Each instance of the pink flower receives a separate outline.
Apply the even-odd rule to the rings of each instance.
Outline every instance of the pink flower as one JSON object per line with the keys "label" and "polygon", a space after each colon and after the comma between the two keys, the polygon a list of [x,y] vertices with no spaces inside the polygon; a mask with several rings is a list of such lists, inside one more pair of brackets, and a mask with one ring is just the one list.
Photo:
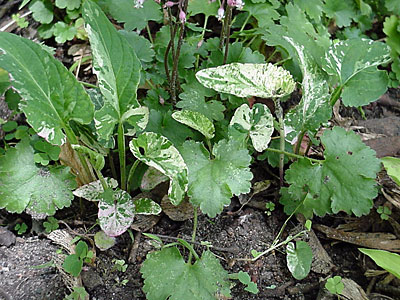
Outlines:
{"label": "pink flower", "polygon": [[184,11],[182,10],[180,10],[179,17],[180,21],[183,23],[187,22],[186,21],[186,15]]}
{"label": "pink flower", "polygon": [[165,8],[169,8],[179,3],[175,3],[171,1],[167,1],[164,5],[163,7]]}
{"label": "pink flower", "polygon": [[221,7],[218,9],[217,16],[218,20],[221,21],[224,17],[224,9],[225,8]]}

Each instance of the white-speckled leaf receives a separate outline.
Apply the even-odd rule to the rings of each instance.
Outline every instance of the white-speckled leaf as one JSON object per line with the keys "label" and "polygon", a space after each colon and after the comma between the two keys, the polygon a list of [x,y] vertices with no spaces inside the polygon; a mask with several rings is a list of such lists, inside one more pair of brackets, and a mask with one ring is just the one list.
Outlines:
{"label": "white-speckled leaf", "polygon": [[34,161],[34,149],[30,146],[29,139],[24,139],[13,148],[7,150],[6,154],[0,157],[0,208],[5,208],[10,212],[20,213],[25,211],[35,219],[44,219],[46,216],[53,215],[57,209],[68,207],[73,199],[72,191],[76,186],[76,182],[68,167],[60,166],[38,167]]}
{"label": "white-speckled leaf", "polygon": [[149,110],[148,108],[144,106],[140,106],[140,107],[129,109],[131,110],[126,111],[122,117],[122,122],[126,122],[134,128],[132,128],[127,130],[126,136],[133,136],[137,133],[135,132],[141,131],[145,129],[148,123],[149,119]]}
{"label": "white-speckled leaf", "polygon": [[[102,196],[102,194],[104,191],[103,187],[100,182],[100,180],[98,180],[82,186],[75,190],[73,193],[75,196],[83,198],[89,201],[100,201]],[[115,179],[111,178],[105,178],[108,187],[113,189],[117,187],[118,183]]]}
{"label": "white-speckled leaf", "polygon": [[135,212],[136,214],[147,215],[157,215],[161,213],[162,209],[160,205],[154,201],[148,198],[140,198],[134,201],[135,207]]}
{"label": "white-speckled leaf", "polygon": [[305,47],[298,44],[288,37],[283,38],[290,43],[297,52],[301,70],[303,75],[302,88],[303,95],[299,104],[293,109],[288,112],[285,117],[285,128],[287,141],[295,142],[299,133],[307,130],[314,131],[320,127],[320,124],[329,120],[331,116],[332,110],[331,106],[329,102],[330,97],[329,92],[329,87],[319,67],[307,53]]}
{"label": "white-speckled leaf", "polygon": [[270,64],[234,63],[233,63],[221,66],[202,70],[196,73],[196,78],[205,86],[213,89],[219,92],[232,94],[241,97],[246,97],[255,96],[267,98],[274,97],[281,97],[292,93],[295,87],[295,83],[290,73],[281,67]]}
{"label": "white-speckled leaf", "polygon": [[136,93],[140,78],[141,64],[134,51],[124,36],[120,35],[97,4],[92,1],[85,1],[83,5],[83,10],[82,15],[85,21],[85,28],[88,33],[94,60],[94,73],[97,75],[101,92],[105,98],[104,106],[100,110],[95,112],[95,125],[99,135],[103,140],[108,140],[114,131],[115,125],[123,122],[124,114],[135,108],[139,107]]}
{"label": "white-speckled leaf", "polygon": [[69,71],[40,45],[29,40],[10,33],[0,32],[0,67],[8,71],[10,75],[13,88],[22,96],[23,100],[20,104],[20,108],[25,114],[27,118],[27,122],[34,128],[38,135],[44,138],[49,142],[56,145],[61,145],[65,143],[66,139],[63,130],[70,120],[83,124],[89,124],[93,119],[94,107],[83,87]]}
{"label": "white-speckled leaf", "polygon": [[127,192],[117,188],[118,189],[112,190],[112,199],[100,199],[98,206],[99,209],[98,213],[99,223],[101,228],[107,235],[112,236],[117,236],[122,234],[129,228],[133,221],[135,209],[135,206],[130,195]]}
{"label": "white-speckled leaf", "polygon": [[204,135],[207,139],[212,139],[214,136],[215,129],[213,124],[207,117],[202,114],[198,112],[187,110],[180,110],[182,111],[177,111],[172,114],[172,116],[175,120],[192,128],[198,131]]}
{"label": "white-speckled leaf", "polygon": [[230,122],[230,126],[234,126],[234,124],[238,124],[244,129],[249,132],[250,137],[253,145],[256,151],[261,152],[268,148],[269,143],[271,139],[271,136],[274,130],[273,123],[274,119],[268,107],[263,104],[257,103],[251,108],[246,104],[244,104],[237,109],[234,114]]}
{"label": "white-speckled leaf", "polygon": [[337,78],[339,85],[343,87],[342,101],[347,106],[359,106],[366,105],[380,97],[387,89],[388,78],[386,72],[382,70],[378,70],[377,67],[390,61],[390,47],[383,43],[365,39],[349,39],[351,40],[342,41],[332,45],[326,53],[323,62],[323,68],[328,74]]}
{"label": "white-speckled leaf", "polygon": [[131,151],[135,157],[150,166],[155,168],[171,179],[168,193],[169,197],[174,205],[178,205],[183,199],[187,190],[188,184],[188,172],[187,167],[181,155],[178,151],[168,139],[158,134],[151,132],[145,132],[137,138],[132,140],[129,144]]}
{"label": "white-speckled leaf", "polygon": [[149,191],[156,187],[159,184],[168,180],[168,177],[156,169],[152,167],[149,167],[143,175],[140,187],[142,191]]}

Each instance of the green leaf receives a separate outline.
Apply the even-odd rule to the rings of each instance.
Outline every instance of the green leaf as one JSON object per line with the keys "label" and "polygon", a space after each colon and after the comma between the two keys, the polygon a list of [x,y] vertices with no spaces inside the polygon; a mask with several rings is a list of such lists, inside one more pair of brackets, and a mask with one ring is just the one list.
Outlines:
{"label": "green leaf", "polygon": [[361,248],[357,249],[360,250],[363,254],[367,255],[379,266],[392,274],[398,278],[400,278],[400,255],[386,251],[382,250],[370,249]]}
{"label": "green leaf", "polygon": [[99,223],[101,228],[107,235],[112,236],[118,236],[125,232],[129,228],[132,223],[134,215],[135,210],[135,206],[130,195],[126,192],[118,188],[114,190],[108,190],[109,194],[103,193],[103,196],[98,205],[99,209],[98,213]]}
{"label": "green leaf", "polygon": [[168,177],[156,169],[152,167],[148,167],[148,168],[145,172],[141,180],[140,189],[143,191],[150,191],[154,188],[159,184],[168,180]]}
{"label": "green leaf", "polygon": [[188,169],[181,155],[178,151],[168,139],[158,134],[150,132],[142,133],[137,139],[132,139],[129,145],[131,151],[135,157],[150,166],[155,168],[171,179],[171,183],[168,192],[169,198],[174,205],[178,205],[184,198],[188,183]]}
{"label": "green leaf", "polygon": [[212,152],[213,158],[211,158],[209,153],[203,144],[192,141],[186,141],[181,148],[181,153],[189,169],[189,186],[188,193],[190,200],[194,205],[199,206],[202,212],[213,218],[223,210],[224,205],[229,205],[232,196],[250,192],[251,185],[250,181],[253,177],[249,167],[251,159],[247,149],[239,148],[234,141],[220,140],[213,148]]}
{"label": "green leaf", "polygon": [[260,28],[266,28],[273,24],[274,24],[274,20],[278,20],[280,17],[280,15],[271,4],[267,3],[254,3],[254,4],[249,1],[246,0],[244,6],[242,10],[245,11],[249,12],[251,16],[253,16],[257,21],[259,29]]}
{"label": "green leaf", "polygon": [[140,79],[140,74],[141,64],[132,48],[126,38],[120,35],[102,11],[98,5],[91,1],[85,1],[83,5],[83,17],[85,21],[85,28],[88,33],[94,58],[94,73],[97,75],[101,92],[105,98],[104,106],[100,110],[95,112],[95,123],[98,134],[103,140],[108,140],[113,133],[116,124],[120,124],[125,117],[124,114],[129,114],[132,109],[139,107],[136,94]]}
{"label": "green leaf", "polygon": [[83,261],[75,254],[71,254],[66,257],[62,265],[63,269],[68,273],[75,277],[77,277],[79,276],[83,266]]}
{"label": "green leaf", "polygon": [[381,160],[387,172],[387,173],[393,181],[395,181],[400,187],[400,158],[388,157],[382,157]]}
{"label": "green leaf", "polygon": [[338,27],[346,27],[350,26],[352,21],[357,15],[357,13],[354,1],[331,0],[325,0],[324,11],[327,16],[335,19]]}
{"label": "green leaf", "polygon": [[148,300],[180,300],[184,299],[203,300],[215,300],[218,294],[223,294],[229,296],[229,287],[228,274],[222,267],[218,259],[209,251],[205,251],[200,259],[192,265],[185,262],[177,248],[165,248],[162,250],[148,254],[140,270],[145,280],[143,289],[146,294]]}
{"label": "green leaf", "polygon": [[29,143],[29,139],[24,139],[14,147],[8,150],[5,155],[0,157],[0,208],[5,208],[10,212],[20,213],[24,211],[31,215],[36,219],[43,219],[49,215],[53,215],[57,209],[68,207],[73,199],[73,195],[71,191],[75,188],[76,184],[74,177],[70,172],[69,168],[63,167],[37,167],[34,162],[34,151]]}
{"label": "green leaf", "polygon": [[213,124],[207,117],[202,114],[198,112],[187,110],[180,110],[182,111],[177,111],[172,114],[172,116],[175,120],[192,128],[198,131],[204,135],[207,139],[212,139],[214,136],[215,129]]}
{"label": "green leaf", "polygon": [[300,280],[305,278],[308,274],[310,272],[312,260],[312,251],[310,247],[306,242],[302,241],[296,241],[296,248],[293,242],[289,242],[286,247],[286,254],[287,266],[290,271],[295,279]]}
{"label": "green leaf", "polygon": [[341,276],[334,276],[333,278],[329,278],[326,283],[325,286],[325,288],[333,294],[339,294],[343,291],[344,287]]}
{"label": "green leaf", "polygon": [[303,75],[302,89],[303,95],[299,104],[285,115],[285,130],[287,135],[286,139],[291,142],[295,140],[300,132],[304,132],[308,130],[312,131],[319,130],[320,124],[329,120],[331,116],[331,106],[329,102],[329,87],[320,69],[312,58],[305,52],[304,47],[298,44],[292,39],[288,37],[284,37],[287,41],[295,50],[300,63],[300,67]]}
{"label": "green leaf", "polygon": [[83,241],[79,241],[77,245],[75,247],[75,253],[80,259],[84,259],[86,256],[88,252],[88,245]]}
{"label": "green leaf", "polygon": [[93,119],[93,105],[83,87],[69,71],[58,61],[50,54],[39,45],[27,39],[22,38],[12,34],[0,32],[0,66],[9,72],[13,76],[12,85],[24,99],[20,104],[21,110],[25,113],[28,123],[34,128],[38,135],[44,138],[49,142],[56,145],[62,145],[65,141],[65,136],[62,130],[72,120],[82,124],[89,124]]}
{"label": "green leaf", "polygon": [[189,0],[188,3],[188,11],[190,15],[204,14],[206,17],[215,16],[217,15],[218,7],[219,9],[219,5],[218,1],[210,2],[207,0]]}
{"label": "green leaf", "polygon": [[385,6],[388,10],[389,11],[393,13],[398,15],[400,11],[400,2],[396,0],[386,0],[385,2]]}
{"label": "green leaf", "polygon": [[323,10],[323,8],[324,4],[322,0],[295,0],[294,3],[296,5],[301,9],[306,12],[309,17],[317,22],[320,22]]}
{"label": "green leaf", "polygon": [[256,151],[261,152],[268,148],[268,145],[271,139],[271,136],[274,130],[273,123],[274,119],[268,107],[263,104],[257,103],[251,108],[246,104],[244,104],[237,109],[234,114],[230,122],[230,126],[240,125],[244,130],[248,131],[254,147]]}
{"label": "green leaf", "polygon": [[161,6],[154,1],[145,1],[142,8],[137,8],[133,5],[132,0],[121,0],[117,1],[107,0],[109,4],[109,11],[112,17],[119,22],[124,23],[124,28],[126,31],[141,30],[146,27],[148,21],[161,22],[163,17],[162,13]]}
{"label": "green leaf", "polygon": [[64,43],[73,39],[77,33],[77,31],[76,27],[72,26],[69,25],[61,21],[58,22],[53,25],[53,33],[55,37],[56,42],[59,43]]}
{"label": "green leaf", "polygon": [[[98,180],[82,186],[76,189],[73,193],[75,196],[83,198],[89,201],[99,201],[102,199],[102,195],[104,192],[103,186],[101,185],[100,180]],[[117,187],[118,183],[115,179],[106,177],[105,180],[109,188],[113,189]]]}
{"label": "green leaf", "polygon": [[136,214],[147,215],[157,215],[161,213],[162,209],[159,204],[152,200],[147,198],[140,198],[134,201],[135,207],[135,212]]}
{"label": "green leaf", "polygon": [[55,3],[55,5],[59,8],[63,9],[67,8],[68,10],[72,10],[80,8],[81,4],[81,0],[56,0]]}
{"label": "green leaf", "polygon": [[29,8],[29,9],[32,13],[34,20],[42,24],[48,24],[52,22],[53,20],[53,13],[54,9],[52,4],[51,1],[47,0],[35,0],[30,3]]}
{"label": "green leaf", "polygon": [[323,62],[323,67],[328,74],[337,78],[339,85],[343,88],[342,99],[343,103],[347,106],[361,106],[366,105],[380,97],[387,90],[388,79],[386,71],[376,69],[380,65],[390,61],[390,48],[383,43],[365,39],[353,39],[339,42],[331,46],[325,55],[325,59]]}
{"label": "green leaf", "polygon": [[376,197],[377,193],[375,178],[376,173],[380,171],[380,165],[379,161],[375,156],[375,151],[366,146],[356,134],[351,131],[347,132],[343,129],[339,127],[335,127],[331,130],[326,130],[321,138],[322,143],[325,148],[324,154],[325,160],[318,164],[312,164],[308,159],[302,159],[294,162],[286,172],[285,179],[291,185],[288,190],[290,196],[298,206],[298,201],[306,196],[305,200],[299,211],[307,215],[313,212],[320,216],[330,213],[337,213],[344,210],[348,214],[353,213],[357,216],[368,214],[373,205],[372,199]]}
{"label": "green leaf", "polygon": [[205,86],[213,89],[219,92],[227,93],[235,95],[239,97],[248,97],[255,96],[267,98],[274,97],[282,97],[293,92],[295,87],[295,83],[289,72],[280,67],[268,64],[233,63],[213,68],[204,69],[196,73],[196,78]]}
{"label": "green leaf", "polygon": [[95,243],[98,248],[102,251],[108,250],[116,244],[116,240],[115,237],[113,237],[106,235],[104,231],[99,231],[95,234],[94,239]]}
{"label": "green leaf", "polygon": [[0,95],[3,95],[7,89],[8,89],[10,85],[10,81],[9,77],[8,72],[3,69],[0,68]]}
{"label": "green leaf", "polygon": [[150,41],[144,37],[139,35],[135,32],[133,31],[129,32],[124,30],[120,30],[119,33],[120,34],[124,36],[130,44],[131,46],[134,50],[138,58],[142,63],[142,67],[145,68],[145,63],[153,62],[152,61],[153,59],[155,54],[154,50],[151,48],[153,47]]}
{"label": "green leaf", "polygon": [[251,281],[251,279],[248,273],[246,272],[240,271],[238,274],[238,280],[243,284],[248,285]]}
{"label": "green leaf", "polygon": [[389,16],[391,17],[386,17],[384,22],[383,25],[383,32],[387,35],[386,42],[390,47],[396,56],[400,55],[400,30],[398,29],[400,25],[400,18],[394,15]]}
{"label": "green leaf", "polygon": [[71,147],[76,151],[80,153],[82,153],[88,156],[89,160],[92,165],[97,171],[101,171],[104,168],[105,162],[104,156],[101,154],[92,150],[85,146],[72,144]]}

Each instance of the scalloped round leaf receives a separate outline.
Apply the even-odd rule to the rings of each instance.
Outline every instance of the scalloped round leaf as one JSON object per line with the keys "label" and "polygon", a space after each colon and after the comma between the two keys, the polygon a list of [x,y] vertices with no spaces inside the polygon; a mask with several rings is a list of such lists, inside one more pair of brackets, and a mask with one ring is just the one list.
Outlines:
{"label": "scalloped round leaf", "polygon": [[170,247],[148,254],[140,270],[145,280],[143,289],[148,300],[180,300],[184,299],[199,300],[211,300],[216,299],[216,294],[221,294],[230,297],[230,284],[228,278],[228,274],[222,267],[218,259],[209,251],[205,251],[200,258],[193,264],[186,263],[179,251],[176,247]]}
{"label": "scalloped round leaf", "polygon": [[131,151],[135,157],[149,166],[158,170],[165,175],[171,180],[168,192],[169,197],[174,205],[178,205],[183,199],[187,190],[188,184],[188,169],[180,153],[168,139],[158,134],[151,132],[145,132],[135,139],[132,139],[129,145]]}
{"label": "scalloped round leaf", "polygon": [[[293,201],[298,201],[304,197],[305,193],[308,193],[307,198],[301,209],[308,207],[310,212],[313,212],[320,216],[330,213],[336,213],[343,211],[349,214],[353,213],[357,216],[368,214],[373,205],[373,200],[377,195],[377,191],[375,179],[377,174],[380,170],[380,162],[376,157],[375,151],[365,145],[357,135],[352,131],[346,132],[343,128],[335,127],[331,130],[326,130],[321,138],[322,143],[325,148],[324,154],[325,158],[321,163],[313,164],[305,158],[294,162],[286,172],[285,179],[290,185],[288,191]],[[285,201],[288,206],[289,197],[285,197]]]}
{"label": "scalloped round leaf", "polygon": [[147,215],[156,215],[160,214],[162,210],[160,205],[154,201],[148,198],[140,198],[134,201],[135,208],[135,212],[136,214]]}
{"label": "scalloped round leaf", "polygon": [[381,160],[390,178],[394,181],[400,186],[400,158],[390,157],[382,157]]}
{"label": "scalloped round leaf", "polygon": [[172,114],[172,118],[179,122],[188,126],[198,131],[202,134],[208,139],[213,139],[215,130],[213,123],[204,115],[198,112],[189,110],[180,110],[182,111],[177,111]]}
{"label": "scalloped round leaf", "polygon": [[98,205],[99,210],[98,213],[99,223],[101,228],[107,235],[112,236],[118,236],[125,232],[129,228],[133,221],[135,209],[135,206],[130,195],[127,192],[117,188],[118,189],[113,190],[109,190],[112,191],[112,201],[108,201],[108,199],[101,199]]}
{"label": "scalloped round leaf", "polygon": [[140,188],[143,191],[149,191],[151,190],[161,183],[167,181],[168,177],[156,169],[152,167],[148,167],[148,168],[145,172],[142,178]]}
{"label": "scalloped round leaf", "polygon": [[292,93],[295,87],[295,83],[290,73],[281,67],[270,64],[234,63],[201,70],[196,73],[196,77],[200,83],[219,92],[231,94],[240,97],[247,97],[256,96],[266,98],[271,98],[282,97]]}
{"label": "scalloped round leaf", "polygon": [[108,236],[104,231],[98,231],[95,235],[94,237],[95,245],[102,251],[108,250],[109,249],[115,245],[116,241],[115,237]]}
{"label": "scalloped round leaf", "polygon": [[20,213],[25,211],[35,219],[43,219],[47,216],[54,215],[57,209],[68,207],[73,199],[72,191],[76,186],[75,178],[70,172],[69,167],[60,166],[38,167],[34,161],[34,149],[30,146],[29,139],[22,139],[15,147],[8,150],[4,155],[0,157],[0,208],[5,208],[10,212]]}
{"label": "scalloped round leaf", "polygon": [[309,273],[311,268],[312,258],[312,251],[310,247],[306,242],[302,241],[296,241],[296,248],[293,242],[289,242],[286,247],[286,251],[287,253],[286,258],[287,262],[287,266],[290,271],[295,279],[300,280],[305,278]]}
{"label": "scalloped round leaf", "polygon": [[[85,185],[84,185],[72,192],[75,196],[83,198],[89,201],[99,201],[102,199],[102,195],[104,192],[103,186],[101,184],[100,180],[98,180]],[[116,188],[118,186],[118,182],[115,179],[111,178],[105,178],[105,180],[108,186],[112,189]]]}
{"label": "scalloped round leaf", "polygon": [[269,109],[266,105],[260,103],[256,103],[251,109],[247,104],[244,104],[237,109],[236,110],[231,120],[230,125],[238,124],[244,129],[249,132],[250,137],[253,145],[256,151],[261,152],[268,148],[269,143],[271,139],[271,136],[274,130],[273,121],[274,119]]}

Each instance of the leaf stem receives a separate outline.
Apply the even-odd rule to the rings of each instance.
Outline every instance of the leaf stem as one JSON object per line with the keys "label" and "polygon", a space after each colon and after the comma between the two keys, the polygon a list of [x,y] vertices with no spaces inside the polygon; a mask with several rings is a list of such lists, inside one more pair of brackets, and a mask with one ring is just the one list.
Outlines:
{"label": "leaf stem", "polygon": [[295,150],[295,154],[299,154],[300,147],[305,134],[305,130],[301,131],[301,132],[298,138]]}
{"label": "leaf stem", "polygon": [[282,188],[284,181],[284,159],[285,143],[285,136],[284,125],[283,114],[283,110],[278,99],[274,99],[276,111],[276,115],[279,121],[279,125],[280,143],[280,148],[279,165],[280,185]]}
{"label": "leaf stem", "polygon": [[[195,241],[197,228],[198,220],[198,211],[196,206],[194,206],[194,213],[192,237],[191,242],[194,243]],[[188,261],[190,265],[192,261],[192,252],[190,252],[189,254]]]}
{"label": "leaf stem", "polygon": [[154,42],[151,32],[150,28],[148,23],[147,22],[146,27],[150,42],[153,44],[154,44]]}
{"label": "leaf stem", "polygon": [[[207,25],[209,16],[207,14],[205,17],[203,28],[201,35],[200,43],[202,41],[203,41]],[[195,66],[195,69],[198,69],[199,66],[200,54],[197,54]]]}
{"label": "leaf stem", "polygon": [[228,5],[227,5],[225,21],[224,27],[225,35],[225,50],[224,54],[223,65],[226,64],[228,56],[229,46],[230,32],[230,28],[232,17],[232,8]]}
{"label": "leaf stem", "polygon": [[320,164],[324,161],[303,156],[288,152],[279,150],[280,149],[267,148],[266,151],[274,152],[277,153],[286,155],[286,156],[295,158],[300,159],[307,159],[312,162]]}
{"label": "leaf stem", "polygon": [[132,179],[136,169],[140,162],[140,160],[136,160],[130,169],[127,180],[127,191],[129,194],[130,190],[130,187]]}
{"label": "leaf stem", "polygon": [[79,81],[81,84],[87,87],[94,88],[98,88],[98,86],[88,83],[87,82]]}
{"label": "leaf stem", "polygon": [[120,166],[121,184],[121,188],[122,190],[126,190],[126,162],[125,143],[124,128],[122,123],[121,121],[118,125],[118,146],[119,158]]}
{"label": "leaf stem", "polygon": [[342,90],[342,86],[338,86],[334,91],[330,99],[330,103],[333,107],[339,98],[341,94]]}

